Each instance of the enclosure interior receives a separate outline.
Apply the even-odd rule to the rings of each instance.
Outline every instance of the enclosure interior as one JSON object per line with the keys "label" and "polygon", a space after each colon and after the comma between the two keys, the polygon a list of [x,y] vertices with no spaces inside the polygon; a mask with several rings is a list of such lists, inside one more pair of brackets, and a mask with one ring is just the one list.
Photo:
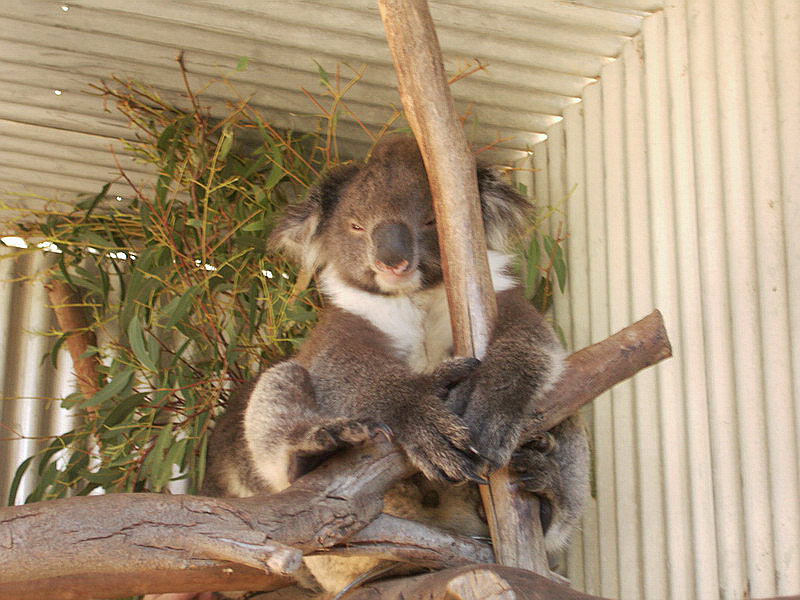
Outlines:
{"label": "enclosure interior", "polygon": [[[490,67],[452,86],[459,108],[475,115],[468,127],[476,146],[502,140],[487,157],[494,163],[516,166],[513,177],[555,215],[548,223],[552,234],[567,232],[568,286],[556,295],[553,315],[571,351],[595,342],[657,308],[662,310],[676,356],[595,400],[586,413],[593,440],[593,500],[563,561],[575,588],[612,598],[736,599],[800,593],[800,315],[800,153],[800,4],[793,0],[573,0],[430,2],[449,69],[453,72],[476,56]],[[154,1],[88,0],[77,5],[34,0],[0,8],[0,190],[69,194],[97,189],[116,169],[107,147],[128,133],[85,88],[87,83],[114,72],[137,76],[177,95],[175,49],[184,48],[195,77],[212,76],[221,69],[281,125],[303,127],[301,86],[314,86],[314,58],[330,68],[339,62],[368,63],[364,81],[353,90],[352,107],[367,120],[380,123],[387,105],[398,100],[377,10],[368,0],[264,2],[193,0],[165,4]],[[65,396],[74,386],[69,358],[62,352],[57,371],[42,361],[49,340],[36,334],[54,326],[43,286],[9,282],[54,259],[45,253],[0,262],[1,421],[32,439],[68,429],[70,416],[41,398]],[[36,439],[7,440],[0,442],[0,491],[4,498],[17,464],[41,445]],[[343,134],[354,156],[366,148],[357,125],[344,119]],[[246,71],[234,70],[241,56],[251,57]],[[138,170],[117,145],[123,165]],[[111,193],[131,192],[117,183]],[[25,480],[18,499],[32,486]]]}

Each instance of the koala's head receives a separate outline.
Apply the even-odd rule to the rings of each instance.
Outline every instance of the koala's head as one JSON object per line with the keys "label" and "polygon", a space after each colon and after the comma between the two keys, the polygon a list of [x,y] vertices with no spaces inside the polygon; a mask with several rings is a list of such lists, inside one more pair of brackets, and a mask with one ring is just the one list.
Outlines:
{"label": "koala's head", "polygon": [[[415,139],[403,136],[392,136],[380,142],[366,165],[346,165],[332,169],[312,188],[303,202],[292,206],[273,231],[270,240],[273,245],[282,248],[311,271],[327,267],[333,269],[348,284],[372,293],[385,294],[408,293],[437,285],[443,279],[433,206],[426,172]],[[479,165],[477,173],[489,249],[503,250],[518,232],[532,206],[491,169]]]}

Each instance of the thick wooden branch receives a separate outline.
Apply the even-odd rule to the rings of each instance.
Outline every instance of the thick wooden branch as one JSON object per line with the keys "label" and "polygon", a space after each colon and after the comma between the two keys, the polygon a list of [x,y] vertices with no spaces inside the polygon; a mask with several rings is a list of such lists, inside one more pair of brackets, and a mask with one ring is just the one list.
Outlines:
{"label": "thick wooden branch", "polygon": [[[449,566],[488,559],[488,548],[472,540],[380,516],[383,494],[400,479],[413,473],[402,452],[394,445],[379,439],[375,444],[338,455],[278,495],[240,499],[223,499],[152,494],[124,494],[73,498],[0,509],[0,598],[11,597],[15,599],[113,597],[172,591],[272,589],[293,584],[292,571],[298,564],[298,552],[307,554],[348,542],[340,551],[347,554],[359,553],[434,566]],[[670,355],[669,344],[657,312],[608,339],[571,356],[562,382],[538,409],[541,416],[528,433],[543,431],[613,384]]]}
{"label": "thick wooden branch", "polygon": [[494,555],[489,544],[415,522],[383,514],[366,527],[331,550],[338,555],[347,555],[372,556],[392,560],[397,560],[428,568],[443,568],[461,566],[476,563],[494,563]]}
{"label": "thick wooden branch", "polygon": [[569,416],[577,413],[580,408],[618,383],[631,377],[641,370],[672,356],[672,350],[660,311],[655,310],[644,318],[603,340],[576,352],[568,357],[565,374],[548,395],[545,402],[536,409],[535,421],[526,433],[526,441],[530,441],[534,434],[549,430]]}
{"label": "thick wooden branch", "polygon": [[465,567],[449,569],[426,575],[409,578],[397,579],[369,585],[348,595],[347,600],[506,600],[534,598],[552,600],[603,600],[599,597],[584,594],[568,587],[551,581],[547,578],[526,570],[495,565],[473,565]]}
{"label": "thick wooden branch", "polygon": [[[478,191],[475,162],[456,112],[445,75],[440,48],[426,0],[379,0],[380,9],[394,63],[405,113],[419,145],[428,176],[433,198],[456,355],[482,357],[485,353],[497,314],[496,300],[491,280]],[[529,569],[544,575],[549,572],[539,518],[538,501],[532,495],[524,495],[512,486],[508,468],[501,468],[490,477],[488,486],[481,486],[481,493],[498,563]]]}
{"label": "thick wooden branch", "polygon": [[342,454],[295,483],[291,488],[273,496],[241,499],[221,499],[153,494],[121,494],[64,499],[0,509],[0,596],[20,599],[110,597],[153,592],[274,588],[294,583],[290,576],[299,566],[302,553],[330,547],[368,525],[381,512],[383,495],[398,479],[413,473],[398,447],[378,439],[375,445]]}
{"label": "thick wooden branch", "polygon": [[[473,565],[468,567],[453,568],[426,575],[380,582],[368,585],[347,595],[347,600],[548,600],[609,600],[601,597],[583,593],[551,581],[544,577],[525,570],[497,565]],[[792,595],[763,600],[800,600],[800,595]],[[266,595],[263,600],[279,600]]]}

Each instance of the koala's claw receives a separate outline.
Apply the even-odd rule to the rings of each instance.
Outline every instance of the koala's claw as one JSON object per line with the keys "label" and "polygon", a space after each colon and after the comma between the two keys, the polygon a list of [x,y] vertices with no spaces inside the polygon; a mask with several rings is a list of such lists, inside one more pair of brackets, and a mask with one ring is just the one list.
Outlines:
{"label": "koala's claw", "polygon": [[376,430],[375,437],[379,435],[383,435],[386,439],[386,440],[390,442],[394,440],[394,433],[389,426],[379,422],[376,426]]}
{"label": "koala's claw", "polygon": [[489,480],[487,478],[473,473],[472,475],[467,478],[474,482],[483,485],[487,485],[489,484]]}

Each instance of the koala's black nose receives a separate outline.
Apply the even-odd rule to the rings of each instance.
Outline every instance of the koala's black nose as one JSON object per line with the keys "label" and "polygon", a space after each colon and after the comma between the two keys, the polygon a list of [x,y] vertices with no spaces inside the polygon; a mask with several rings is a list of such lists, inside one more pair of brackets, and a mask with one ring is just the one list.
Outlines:
{"label": "koala's black nose", "polygon": [[408,226],[402,223],[395,223],[389,222],[380,224],[373,229],[372,236],[375,258],[378,264],[392,269],[398,267],[404,263],[408,264],[412,262],[414,251],[412,234]]}

